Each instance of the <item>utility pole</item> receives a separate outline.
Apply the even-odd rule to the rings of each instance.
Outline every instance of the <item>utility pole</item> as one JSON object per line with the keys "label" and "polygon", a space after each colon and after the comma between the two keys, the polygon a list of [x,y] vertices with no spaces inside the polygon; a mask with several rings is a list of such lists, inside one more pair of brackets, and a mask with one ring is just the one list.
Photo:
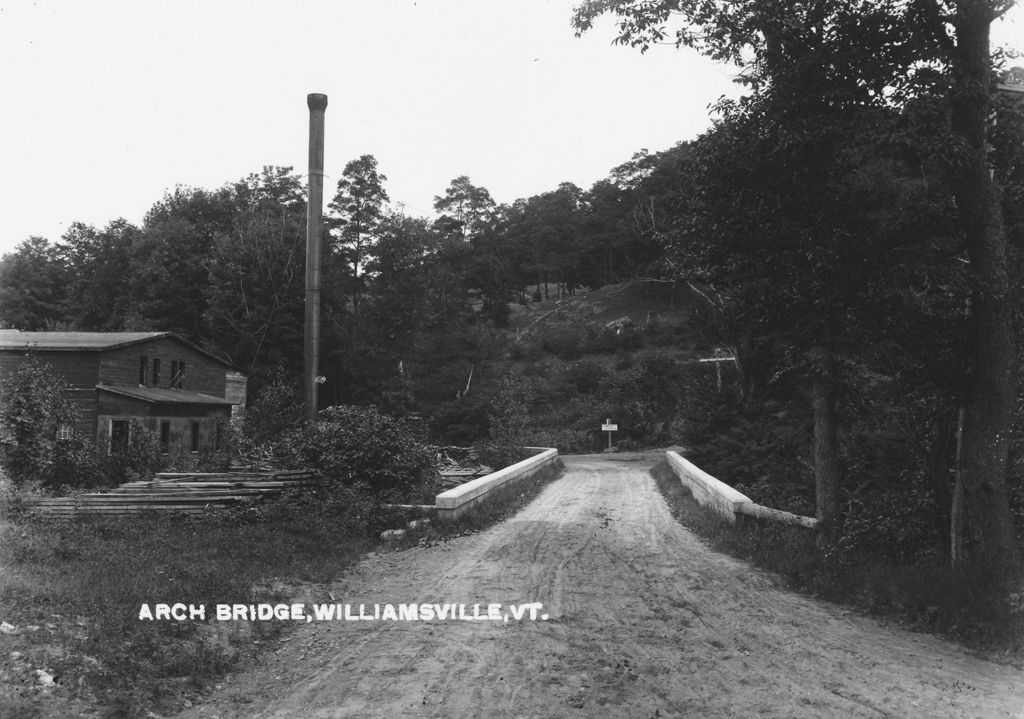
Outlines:
{"label": "utility pole", "polygon": [[304,382],[305,416],[309,419],[315,419],[318,410],[319,340],[320,309],[322,212],[323,196],[324,118],[328,99],[325,94],[313,93],[307,95],[307,104],[310,112],[309,129],[307,232],[304,343]]}

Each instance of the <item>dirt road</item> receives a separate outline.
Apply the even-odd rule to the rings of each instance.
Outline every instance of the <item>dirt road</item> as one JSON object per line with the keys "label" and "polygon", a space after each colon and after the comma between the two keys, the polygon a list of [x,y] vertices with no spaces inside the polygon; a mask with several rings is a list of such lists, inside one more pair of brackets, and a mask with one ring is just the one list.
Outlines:
{"label": "dirt road", "polygon": [[191,709],[187,717],[638,717],[1024,717],[1024,672],[974,658],[942,640],[897,630],[776,588],[772,579],[733,559],[714,553],[672,519],[643,463],[596,457],[567,457],[567,472],[517,516],[478,535],[462,537],[441,545],[369,557],[332,591],[337,601],[357,604],[447,602],[472,604],[542,602],[548,621],[345,621],[305,623],[263,666],[229,681],[203,705]]}

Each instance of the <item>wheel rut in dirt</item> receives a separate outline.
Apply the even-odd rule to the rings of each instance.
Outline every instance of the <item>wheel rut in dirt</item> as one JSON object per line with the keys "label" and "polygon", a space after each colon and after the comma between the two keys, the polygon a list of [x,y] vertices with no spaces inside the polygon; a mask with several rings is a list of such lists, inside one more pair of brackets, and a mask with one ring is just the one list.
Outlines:
{"label": "wheel rut in dirt", "polygon": [[333,621],[301,625],[281,649],[184,717],[675,717],[1024,717],[1024,674],[1016,669],[979,659],[940,639],[909,633],[779,589],[773,578],[711,550],[673,519],[640,457],[562,457],[568,470],[516,516],[485,531],[434,546],[369,556],[331,590],[336,601],[356,604],[448,602],[470,605],[542,603],[548,621]]}

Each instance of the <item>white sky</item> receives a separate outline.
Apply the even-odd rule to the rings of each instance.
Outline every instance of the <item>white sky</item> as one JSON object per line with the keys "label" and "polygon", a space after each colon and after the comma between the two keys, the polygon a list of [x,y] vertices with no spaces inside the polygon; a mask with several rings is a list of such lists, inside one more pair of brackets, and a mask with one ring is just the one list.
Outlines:
{"label": "white sky", "polygon": [[[695,136],[709,126],[707,106],[724,93],[736,95],[732,68],[716,65],[688,51],[658,46],[644,55],[634,48],[611,46],[615,28],[608,19],[582,38],[575,38],[569,22],[575,0],[292,0],[0,0],[0,255],[33,234],[55,240],[76,220],[101,227],[119,216],[140,224],[146,211],[176,184],[215,189],[268,165],[287,165],[306,173],[308,130],[307,92],[328,94],[325,137],[326,204],[347,161],[367,152],[377,157],[392,203],[403,202],[411,214],[430,214],[433,200],[460,174],[487,188],[499,203],[534,195],[571,180],[585,189],[641,148],[660,150]],[[1020,6],[995,34],[1001,43],[1024,40]]]}
{"label": "white sky", "polygon": [[325,133],[325,204],[331,198],[345,163],[367,152],[377,157],[392,202],[405,202],[410,214],[427,214],[453,178],[465,174],[503,203],[553,189],[563,180],[587,188],[643,146],[656,151],[693,137],[707,126],[707,105],[724,92],[733,92],[729,68],[719,68],[689,52],[664,47],[643,56],[635,49],[610,46],[614,27],[608,22],[578,40],[569,25],[574,0],[465,0],[293,1],[155,0],[0,0],[0,199],[0,254],[34,233],[55,241],[75,219],[100,227],[119,216],[139,224],[148,209],[177,184],[215,189],[268,165],[288,165],[306,174],[308,134],[307,92],[328,94]]}

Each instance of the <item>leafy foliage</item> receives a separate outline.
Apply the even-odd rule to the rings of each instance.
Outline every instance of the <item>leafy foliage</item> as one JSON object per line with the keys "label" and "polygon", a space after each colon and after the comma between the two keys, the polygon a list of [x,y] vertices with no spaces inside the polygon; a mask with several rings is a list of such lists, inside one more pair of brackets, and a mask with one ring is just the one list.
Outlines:
{"label": "leafy foliage", "polygon": [[416,442],[402,423],[382,413],[374,407],[334,406],[321,411],[315,421],[299,423],[283,433],[276,445],[277,454],[293,465],[314,468],[325,481],[328,493],[335,487],[353,487],[364,484],[378,498],[386,500],[404,500],[409,491],[429,481],[433,472],[433,457],[426,447]]}
{"label": "leafy foliage", "polygon": [[358,323],[359,315],[359,300],[364,282],[363,275],[367,261],[378,238],[378,228],[384,212],[384,207],[389,198],[383,184],[387,178],[379,172],[376,158],[371,155],[364,155],[346,164],[342,177],[338,182],[336,195],[329,205],[331,212],[327,219],[327,226],[332,229],[340,229],[340,236],[331,245],[347,272],[347,284],[351,289],[353,316]]}
{"label": "leafy foliage", "polygon": [[73,223],[64,235],[58,249],[67,271],[69,297],[75,301],[68,304],[65,313],[73,325],[86,331],[102,331],[121,328],[127,323],[131,312],[132,255],[141,236],[140,229],[121,219],[111,222],[102,232],[81,223]]}
{"label": "leafy foliage", "polygon": [[523,459],[525,439],[530,421],[528,410],[529,393],[527,385],[521,377],[509,373],[502,380],[497,395],[491,404],[491,410],[488,415],[489,425],[489,441],[482,444],[482,459],[496,469],[510,465]]}
{"label": "leafy foliage", "polygon": [[496,205],[489,192],[484,188],[473,185],[467,176],[463,175],[452,180],[443,196],[434,196],[434,209],[441,214],[440,224],[446,232],[453,232],[465,239],[478,234],[483,231],[493,222]]}
{"label": "leafy foliage", "polygon": [[[301,366],[305,253],[305,210],[298,178],[292,174],[276,173],[269,178],[253,179],[244,188],[249,207],[234,214],[231,231],[217,235],[209,252],[207,263],[208,281],[205,290],[206,309],[204,319],[209,331],[232,362],[253,374],[256,388],[270,380],[269,371],[278,366]],[[276,198],[284,194],[287,204],[280,204]]]}
{"label": "leafy foliage", "polygon": [[59,250],[42,237],[31,237],[20,243],[13,252],[5,255],[0,260],[0,325],[30,331],[52,329],[65,320],[64,312],[67,289],[67,269],[61,258]]}
{"label": "leafy foliage", "polygon": [[[966,259],[969,290],[964,300],[972,340],[968,357],[945,365],[970,365],[969,381],[937,389],[938,408],[952,400],[965,409],[957,466],[966,524],[953,524],[953,534],[961,537],[966,526],[970,542],[954,541],[952,557],[985,572],[996,582],[1018,581],[1024,570],[1009,511],[1006,475],[1018,359],[1007,238],[1000,195],[1017,153],[1004,147],[1004,161],[993,160],[991,138],[1014,136],[1016,131],[993,133],[992,96],[997,62],[989,46],[990,25],[1014,3],[961,0],[904,3],[893,0],[824,1],[784,3],[684,1],[588,0],[577,7],[573,23],[580,34],[607,12],[618,21],[618,42],[645,49],[662,42],[694,48],[711,58],[737,63],[752,94],[738,102],[721,103],[725,120],[701,140],[696,215],[681,222],[668,260],[676,276],[701,285],[721,331],[740,352],[747,392],[784,373],[803,375],[813,412],[814,469],[821,534],[831,536],[837,517],[839,463],[837,403],[847,389],[838,358],[869,363],[862,355],[872,290],[887,284],[886,262],[873,264],[899,241],[893,233],[918,176],[928,185],[925,158],[938,166],[955,205],[960,261]],[[936,481],[936,503],[949,505]],[[1014,112],[1001,117],[1013,126]]]}
{"label": "leafy foliage", "polygon": [[53,372],[52,368],[29,353],[20,364],[15,374],[0,387],[0,441],[3,445],[0,455],[6,473],[17,483],[36,483],[53,486],[63,482],[61,470],[77,464],[82,449],[80,439],[57,439],[60,427],[74,428],[78,418],[77,408],[66,396],[67,384]]}
{"label": "leafy foliage", "polygon": [[[133,481],[150,480],[155,472],[160,469],[161,459],[159,440],[157,434],[135,417],[130,421],[128,442],[125,447],[100,461],[100,468],[108,485],[115,485]],[[184,471],[186,467],[170,466],[168,471]]]}

